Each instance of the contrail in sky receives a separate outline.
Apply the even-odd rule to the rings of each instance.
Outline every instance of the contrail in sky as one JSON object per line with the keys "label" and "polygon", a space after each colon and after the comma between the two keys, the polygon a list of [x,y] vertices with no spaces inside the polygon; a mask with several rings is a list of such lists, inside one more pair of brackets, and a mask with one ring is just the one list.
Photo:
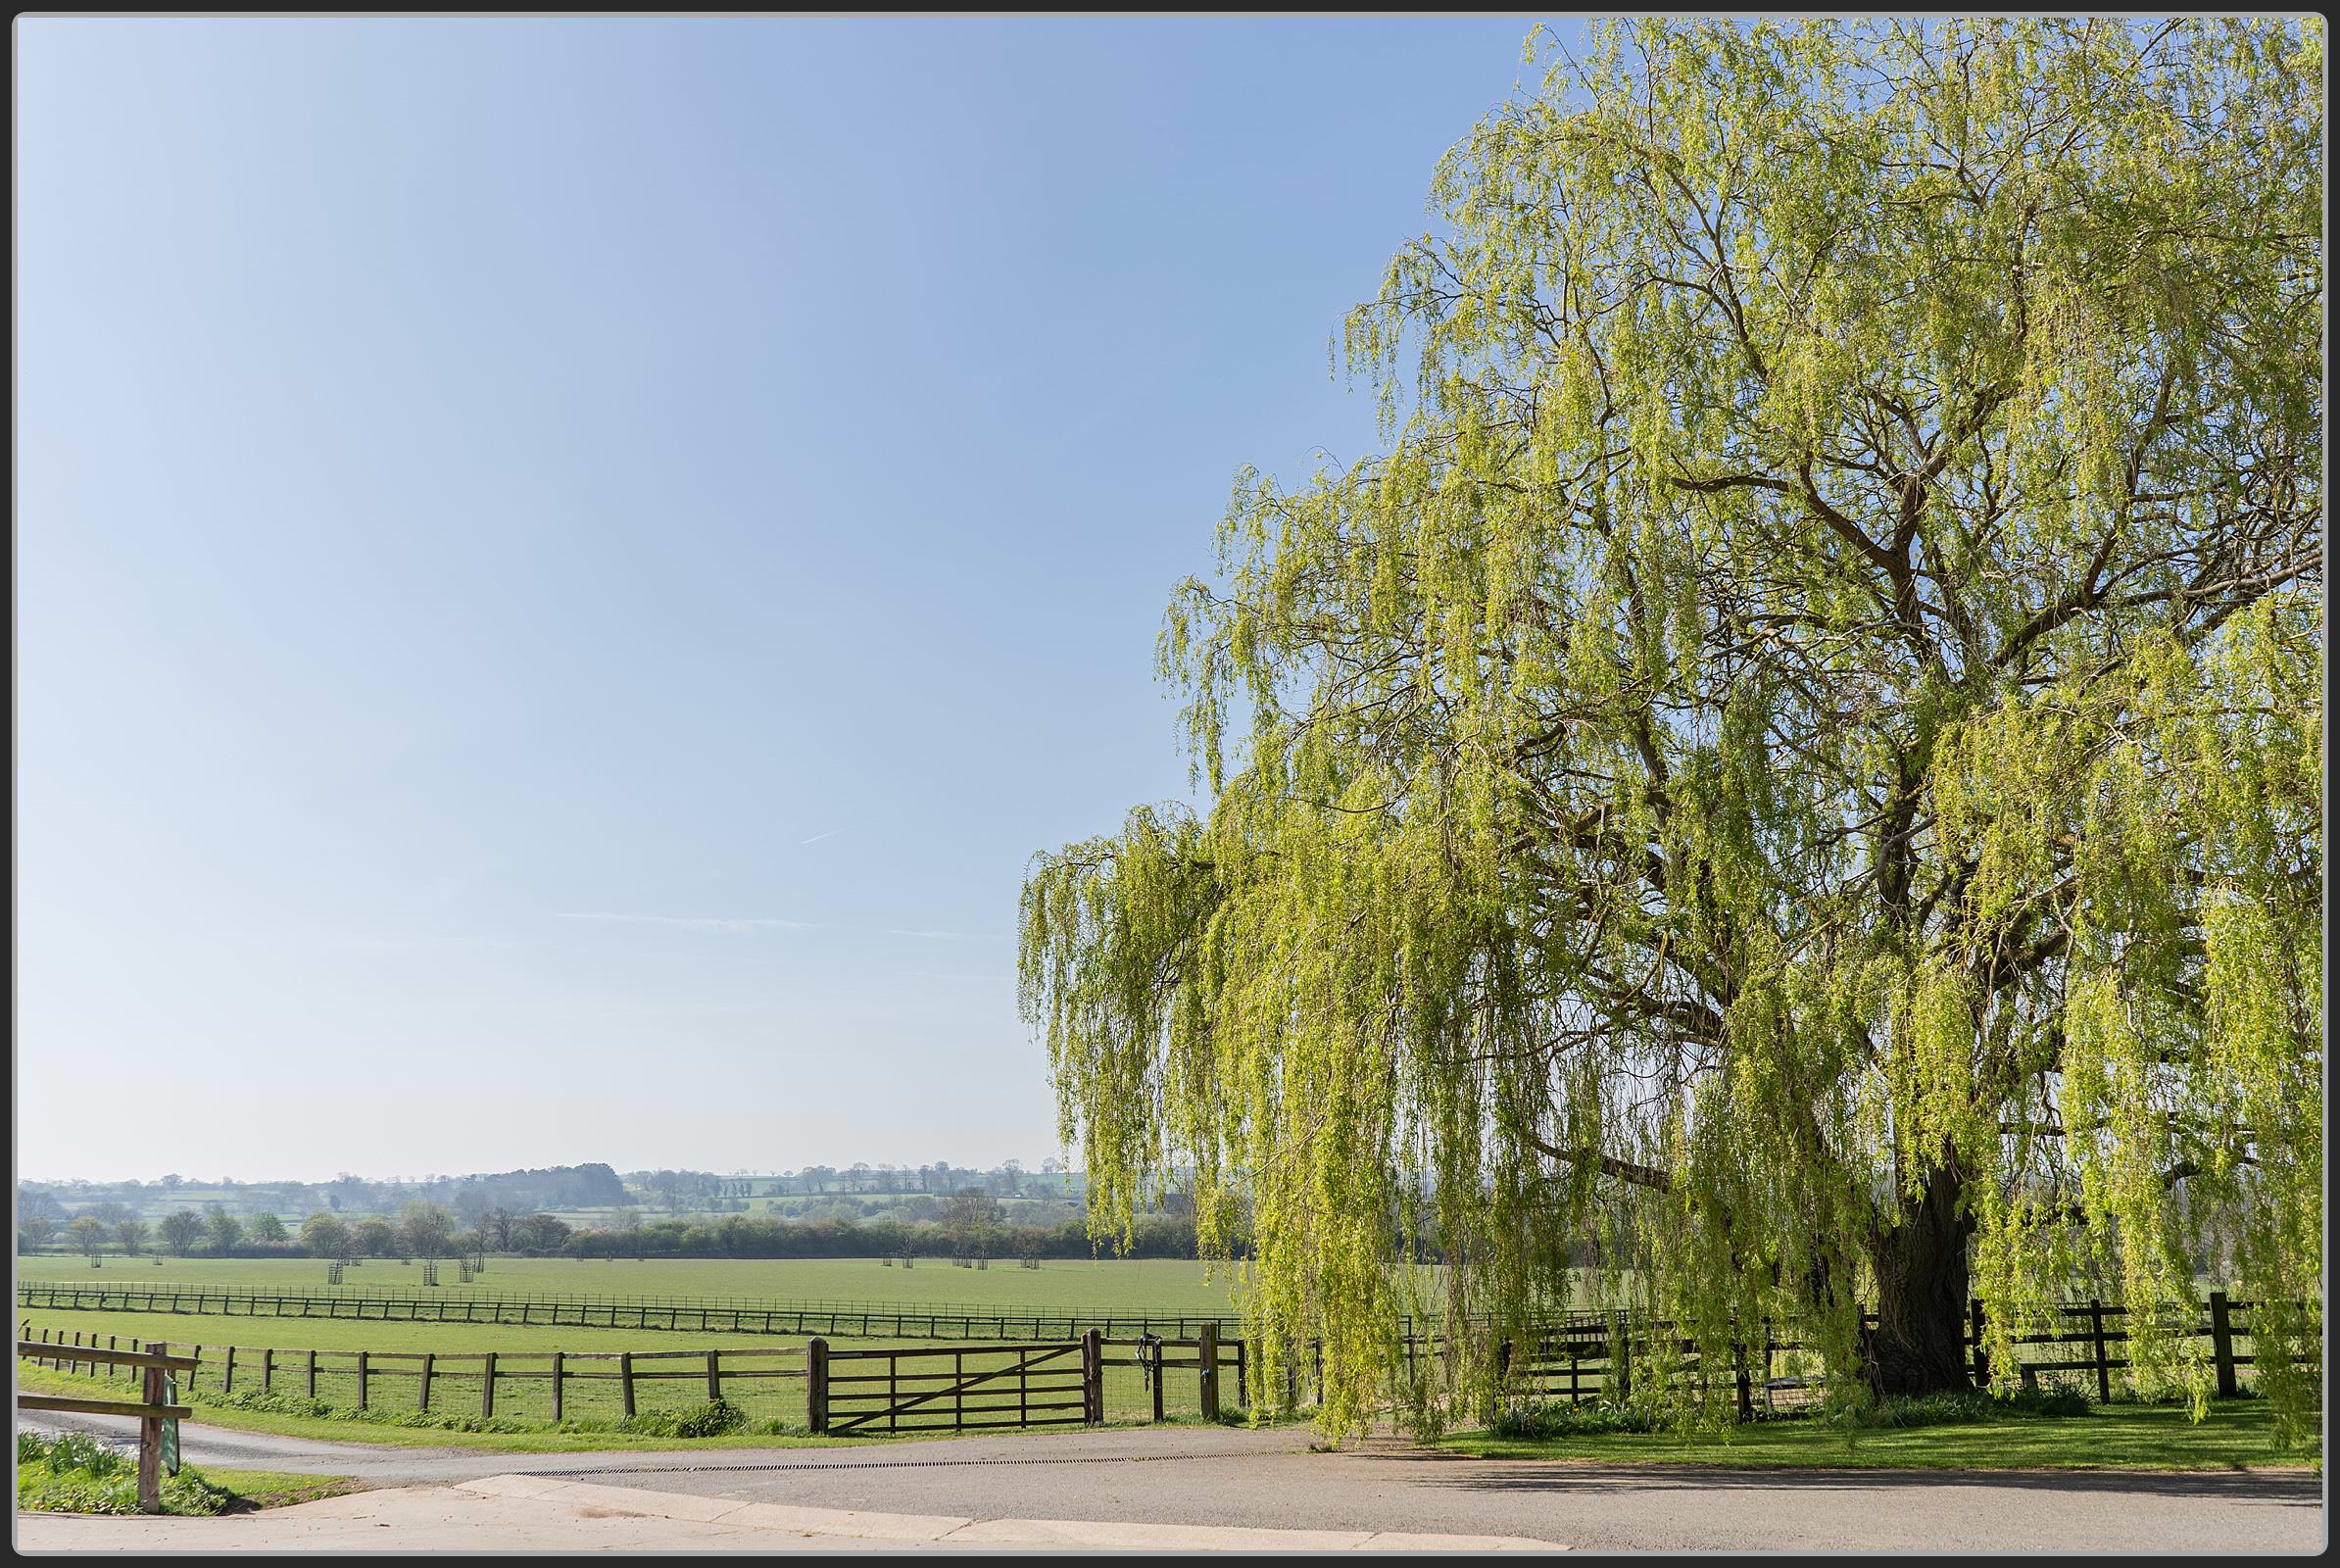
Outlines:
{"label": "contrail in sky", "polygon": [[843,831],[843,828],[829,830],[821,834],[800,841],[800,846],[806,846],[820,842]]}

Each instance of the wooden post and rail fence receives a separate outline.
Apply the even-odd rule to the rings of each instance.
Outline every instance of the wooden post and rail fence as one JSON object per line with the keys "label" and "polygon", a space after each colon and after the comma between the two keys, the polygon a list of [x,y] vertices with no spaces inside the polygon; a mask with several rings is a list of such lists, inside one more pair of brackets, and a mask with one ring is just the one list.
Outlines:
{"label": "wooden post and rail fence", "polygon": [[1149,1336],[1191,1340],[1206,1323],[1223,1336],[1240,1331],[1239,1320],[1226,1314],[1110,1311],[1021,1305],[929,1304],[535,1295],[418,1289],[183,1286],[21,1279],[16,1290],[20,1310],[120,1311],[155,1314],[260,1317],[739,1334],[871,1340],[951,1339],[1018,1343],[1076,1339],[1093,1327],[1108,1338]]}
{"label": "wooden post and rail fence", "polygon": [[[1545,1332],[1525,1348],[1506,1341],[1499,1348],[1507,1385],[1523,1396],[1582,1404],[1588,1400],[1616,1401],[1629,1395],[1633,1357],[1667,1337],[1677,1357],[1695,1370],[1703,1352],[1695,1340],[1665,1334],[1674,1324],[1637,1322],[1624,1314],[1584,1314]],[[2094,1299],[2043,1309],[2048,1326],[2024,1328],[2010,1337],[2018,1351],[2018,1382],[2029,1389],[2048,1379],[2080,1379],[2102,1403],[2113,1398],[2115,1373],[2129,1369],[2127,1308]],[[1758,1390],[1769,1406],[1776,1393],[1801,1391],[1816,1378],[1776,1378],[1779,1358],[1805,1348],[1787,1326],[1766,1323],[1748,1342],[1731,1347],[1730,1385],[1740,1420],[1753,1420]],[[2240,1371],[2256,1362],[2237,1343],[2248,1338],[2251,1302],[2233,1300],[2221,1290],[2209,1293],[2206,1319],[2187,1326],[2179,1337],[2206,1341],[2218,1397],[2236,1397],[2242,1390]],[[1964,1337],[1973,1381],[1980,1388],[1991,1381],[1984,1303],[1972,1300]],[[1402,1348],[1409,1372],[1443,1344],[1438,1337],[1406,1337]],[[1876,1332],[1877,1314],[1863,1313],[1863,1345]],[[1873,1351],[1868,1365],[1874,1382],[1876,1367]]]}
{"label": "wooden post and rail fence", "polygon": [[[164,1423],[187,1418],[193,1413],[189,1405],[167,1403],[167,1378],[173,1371],[184,1371],[191,1378],[197,1364],[194,1358],[171,1356],[160,1344],[149,1344],[143,1350],[98,1349],[93,1346],[76,1351],[76,1361],[138,1372],[141,1380],[141,1397],[137,1400],[81,1398],[18,1393],[18,1410],[88,1413],[131,1417],[140,1421],[136,1480],[138,1508],[143,1513],[160,1514]],[[20,1338],[19,1357],[36,1356],[52,1348],[48,1344],[32,1342],[29,1337]]]}
{"label": "wooden post and rail fence", "polygon": [[[372,1412],[385,1386],[413,1385],[413,1410],[564,1420],[583,1395],[592,1414],[638,1415],[644,1394],[681,1385],[708,1399],[760,1399],[811,1432],[838,1436],[1097,1424],[1132,1401],[1107,1399],[1107,1373],[1117,1369],[1142,1381],[1138,1418],[1168,1419],[1165,1386],[1172,1374],[1194,1377],[1194,1412],[1213,1421],[1226,1406],[1223,1374],[1234,1372],[1233,1408],[1249,1409],[1255,1394],[1252,1346],[1205,1321],[1192,1338],[1109,1337],[1094,1327],[1071,1339],[943,1346],[841,1347],[815,1336],[804,1347],[582,1352],[332,1351],[149,1344],[143,1351],[93,1332],[33,1330],[28,1321],[20,1330],[20,1355],[111,1376],[164,1355],[191,1394],[207,1376],[222,1396],[244,1386],[318,1399],[321,1375],[342,1403]],[[1506,1387],[1516,1396],[1583,1402],[1628,1396],[1633,1360],[1672,1327],[1615,1315],[1584,1314],[1553,1326],[1529,1344],[1501,1346]],[[2115,1373],[2127,1369],[2125,1309],[2094,1300],[2047,1309],[2052,1326],[2018,1333],[2019,1378],[2027,1387],[2051,1377],[2084,1379],[2100,1400],[2111,1398]],[[1729,1386],[1740,1419],[1753,1419],[1758,1392],[1767,1409],[1819,1379],[1776,1378],[1780,1359],[1804,1349],[1787,1327],[1767,1324],[1730,1351]],[[2218,1396],[2234,1397],[2255,1358],[2247,1348],[2252,1305],[2214,1291],[2193,1337],[2206,1339]],[[1288,1403],[1302,1404],[1302,1368],[1322,1399],[1321,1344],[1312,1341],[1285,1359]],[[1970,1313],[1966,1339],[1974,1380],[1987,1383],[1986,1323],[1978,1301]],[[1408,1333],[1400,1343],[1408,1374],[1444,1349],[1440,1337]],[[1694,1367],[1701,1351],[1689,1338],[1675,1338],[1674,1350]]]}
{"label": "wooden post and rail fence", "polygon": [[[658,1350],[503,1352],[327,1350],[193,1345],[171,1360],[189,1394],[201,1386],[227,1396],[243,1390],[318,1399],[320,1374],[341,1404],[363,1411],[515,1415],[514,1396],[529,1395],[526,1413],[559,1422],[573,1415],[579,1393],[594,1394],[597,1414],[641,1414],[645,1392],[684,1383],[692,1396],[769,1402],[794,1419],[801,1386],[803,1425],[811,1432],[842,1436],[1102,1423],[1113,1415],[1106,1374],[1125,1365],[1150,1384],[1152,1420],[1166,1420],[1162,1391],[1169,1374],[1194,1374],[1200,1414],[1218,1419],[1222,1373],[1235,1371],[1240,1407],[1247,1396],[1246,1345],[1206,1330],[1195,1339],[1108,1341],[1095,1329],[1070,1342],[885,1348],[833,1347],[817,1336],[804,1347]],[[20,1354],[47,1367],[108,1376],[119,1359],[116,1336],[33,1327],[21,1325]],[[384,1390],[404,1384],[414,1396],[385,1408]],[[1109,1351],[1137,1349],[1126,1364]]]}

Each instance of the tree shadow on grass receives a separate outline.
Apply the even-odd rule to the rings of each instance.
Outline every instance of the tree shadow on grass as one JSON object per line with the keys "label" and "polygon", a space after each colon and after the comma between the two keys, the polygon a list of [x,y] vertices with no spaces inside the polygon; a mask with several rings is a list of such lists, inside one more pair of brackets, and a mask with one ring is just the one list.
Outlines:
{"label": "tree shadow on grass", "polygon": [[1424,1484],[1473,1491],[1591,1494],[1727,1490],[1825,1492],[1892,1489],[2006,1489],[2052,1494],[2182,1497],[2321,1505],[2324,1478],[2313,1471],[1976,1470],[1833,1467],[1730,1467],[1725,1464],[1481,1459],[1430,1450],[1383,1450],[1372,1457],[1422,1464]]}

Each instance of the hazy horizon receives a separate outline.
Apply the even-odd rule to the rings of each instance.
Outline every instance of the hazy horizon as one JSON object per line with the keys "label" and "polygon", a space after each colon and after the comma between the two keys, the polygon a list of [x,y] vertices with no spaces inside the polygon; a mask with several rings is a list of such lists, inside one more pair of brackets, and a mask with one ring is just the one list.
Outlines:
{"label": "hazy horizon", "polygon": [[1328,378],[1327,340],[1425,216],[1433,164],[1517,81],[1527,19],[29,19],[17,23],[17,1077],[21,1169],[98,1168],[120,1147],[155,1172],[534,1168],[582,1148],[633,1148],[644,1168],[989,1158],[1058,1153],[1044,1054],[1015,1015],[1013,933],[1026,859],[1189,789],[1173,703],[1153,680],[1155,632],[1177,581],[1202,570],[1240,466],[1304,478],[1320,448],[1346,462],[1373,444],[1372,397]]}
{"label": "hazy horizon", "polygon": [[[319,1175],[276,1173],[253,1178],[230,1173],[160,1172],[155,1176],[43,1175],[19,1169],[19,1184],[113,1186],[136,1182],[153,1187],[163,1174],[180,1174],[182,1185],[212,1185],[226,1179],[240,1186],[305,1185],[323,1186],[347,1176],[372,1183],[405,1184],[504,1174],[525,1169],[571,1168],[598,1163],[607,1165],[620,1175],[641,1171],[683,1170],[728,1178],[763,1178],[798,1175],[815,1167],[849,1171],[858,1163],[872,1170],[912,1171],[938,1163],[933,1158],[904,1165],[897,1161],[809,1161],[802,1164],[769,1168],[717,1168],[706,1166],[641,1165],[609,1160],[564,1159],[528,1166],[470,1165],[444,1171],[386,1173],[345,1170]],[[1014,1154],[984,1162],[946,1161],[951,1169],[985,1172],[1001,1170],[1008,1159],[1017,1159],[1025,1174],[1041,1175],[1043,1161],[1059,1157],[1051,1154],[1028,1160]],[[1076,1166],[1063,1173],[1081,1174]]]}

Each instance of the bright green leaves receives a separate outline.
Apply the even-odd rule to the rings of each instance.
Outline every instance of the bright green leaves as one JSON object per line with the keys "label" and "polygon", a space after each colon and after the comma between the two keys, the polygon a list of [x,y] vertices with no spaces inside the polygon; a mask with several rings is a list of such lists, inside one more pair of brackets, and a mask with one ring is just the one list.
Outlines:
{"label": "bright green leaves", "polygon": [[[2201,1396],[2203,1368],[2174,1329],[2210,1278],[2273,1304],[2255,1332],[2267,1386],[2296,1426],[2316,1362],[2321,1264],[2321,24],[2046,20],[1754,25],[1644,22],[1596,29],[1592,53],[1481,122],[1436,171],[1437,230],[1401,250],[1341,339],[1384,410],[1384,452],[1292,487],[1245,472],[1220,530],[1217,575],[1181,591],[1160,641],[1212,799],[1205,818],[1139,809],[1117,834],[1036,859],[1024,899],[1023,990],[1107,1232],[1190,1170],[1209,1236],[1252,1250],[1243,1286],[1273,1367],[1322,1336],[1329,1428],[1355,1430],[1389,1384],[1394,1314],[1444,1303],[1457,1352],[1404,1391],[1411,1420],[1436,1424],[1497,1395],[1497,1342],[1584,1289],[1680,1319],[1700,1352],[1635,1383],[1680,1420],[1719,1420],[1715,1374],[1750,1317],[1799,1317],[1844,1392],[1851,1391],[1863,1298],[1988,1302],[1993,1365],[2012,1378],[2014,1331],[2076,1291],[2136,1308],[2139,1383]],[[1427,1245],[1447,1262],[1432,1288],[1401,1260]]]}

